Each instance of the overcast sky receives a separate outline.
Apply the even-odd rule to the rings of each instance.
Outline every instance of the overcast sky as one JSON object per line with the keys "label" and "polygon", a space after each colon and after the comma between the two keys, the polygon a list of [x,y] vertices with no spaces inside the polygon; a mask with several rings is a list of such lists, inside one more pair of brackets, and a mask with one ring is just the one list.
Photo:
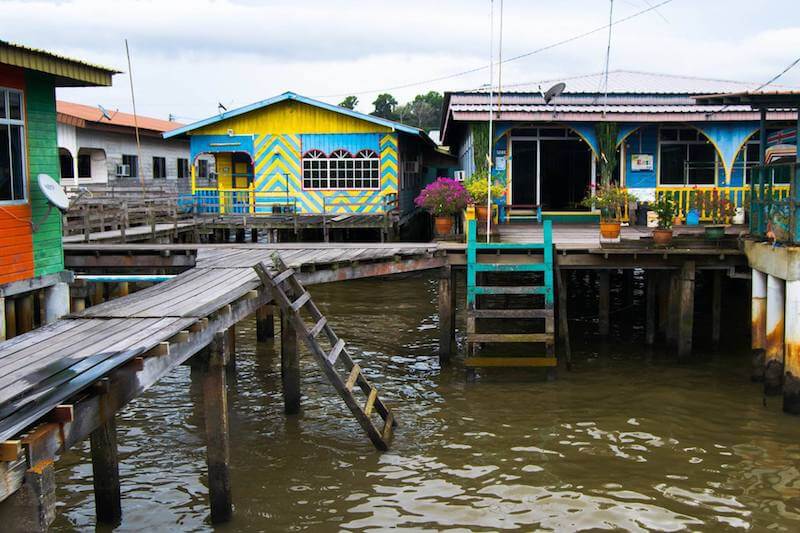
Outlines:
{"label": "overcast sky", "polygon": [[[0,1],[0,38],[69,55],[127,72],[123,38],[129,38],[139,113],[165,118],[171,113],[184,123],[216,114],[218,101],[232,109],[289,90],[338,104],[344,94],[357,94],[361,111],[369,111],[378,90],[388,89],[402,103],[419,92],[476,88],[488,82],[488,70],[400,89],[392,88],[485,66],[488,62],[489,0],[434,0],[354,1],[163,0],[155,1],[110,0]],[[612,27],[611,69],[628,69],[763,83],[800,56],[800,9],[796,0],[674,0],[664,6]],[[609,0],[504,0],[503,57],[527,52],[605,25],[609,15]],[[518,83],[601,71],[604,66],[607,32],[603,31],[505,65],[502,74],[504,83]],[[130,112],[129,75],[118,74],[111,88],[59,89],[59,98]],[[662,0],[614,0],[615,21],[657,4]],[[783,77],[779,83],[800,87],[800,65]],[[500,0],[494,0],[498,20]]]}

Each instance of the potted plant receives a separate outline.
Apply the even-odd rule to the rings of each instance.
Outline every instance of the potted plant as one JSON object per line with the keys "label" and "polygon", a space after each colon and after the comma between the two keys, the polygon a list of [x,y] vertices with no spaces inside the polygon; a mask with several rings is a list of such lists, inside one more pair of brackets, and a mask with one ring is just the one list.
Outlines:
{"label": "potted plant", "polygon": [[450,178],[440,177],[426,186],[415,200],[417,206],[425,209],[435,217],[435,233],[440,236],[451,234],[453,225],[453,215],[463,210],[468,203],[469,195],[462,184]]}
{"label": "potted plant", "polygon": [[713,189],[708,197],[706,209],[712,220],[712,224],[705,226],[704,231],[706,239],[711,240],[719,240],[724,236],[726,224],[734,214],[734,207],[733,203],[722,195],[718,189]]}
{"label": "potted plant", "polygon": [[704,193],[698,190],[696,186],[689,194],[689,202],[688,206],[689,208],[686,214],[686,225],[699,225],[700,215],[703,208]]}
{"label": "potted plant", "polygon": [[625,190],[613,184],[599,186],[595,189],[589,188],[586,196],[581,203],[585,207],[599,209],[601,218],[600,225],[600,229],[601,237],[605,239],[618,239],[620,235],[622,213],[625,207],[628,203],[636,201],[636,197]]}
{"label": "potted plant", "polygon": [[676,201],[667,195],[661,195],[650,205],[650,209],[656,213],[658,218],[658,225],[652,232],[654,243],[660,246],[668,245],[672,241],[673,235],[672,227],[678,211],[678,205]]}
{"label": "potted plant", "polygon": [[[476,212],[476,218],[479,228],[485,227],[487,219],[489,215],[487,201],[488,197],[487,176],[487,170],[478,170],[466,181],[466,189],[471,199],[470,203],[474,204]],[[505,195],[505,187],[496,183],[492,183],[491,188],[491,195],[493,202],[498,199]]]}

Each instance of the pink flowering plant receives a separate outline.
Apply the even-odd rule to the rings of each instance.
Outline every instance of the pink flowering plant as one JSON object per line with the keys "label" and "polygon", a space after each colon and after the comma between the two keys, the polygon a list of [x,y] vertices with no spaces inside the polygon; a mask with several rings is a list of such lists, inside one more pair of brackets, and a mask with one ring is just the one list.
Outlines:
{"label": "pink flowering plant", "polygon": [[470,198],[468,193],[462,184],[452,179],[443,177],[439,177],[432,183],[426,186],[415,200],[415,204],[419,207],[423,208],[435,216],[450,216],[463,210],[466,206]]}

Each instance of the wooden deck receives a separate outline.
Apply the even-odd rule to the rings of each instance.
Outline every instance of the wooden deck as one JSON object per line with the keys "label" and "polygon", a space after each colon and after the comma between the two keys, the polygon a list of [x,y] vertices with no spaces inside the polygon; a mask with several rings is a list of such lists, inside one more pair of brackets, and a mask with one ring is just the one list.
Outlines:
{"label": "wooden deck", "polygon": [[153,226],[143,225],[126,228],[124,231],[119,229],[100,231],[96,231],[84,234],[67,235],[62,237],[62,243],[101,242],[136,242],[145,241],[162,237],[175,237],[177,234],[195,230],[201,222],[195,221],[187,221],[189,222],[165,223],[158,223]]}

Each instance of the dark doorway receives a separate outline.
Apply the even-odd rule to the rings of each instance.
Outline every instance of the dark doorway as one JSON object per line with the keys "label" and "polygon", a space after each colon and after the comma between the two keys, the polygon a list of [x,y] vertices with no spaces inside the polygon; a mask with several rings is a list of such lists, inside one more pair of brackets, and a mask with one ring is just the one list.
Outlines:
{"label": "dark doorway", "polygon": [[577,140],[541,140],[541,201],[543,209],[552,211],[563,210],[578,210],[582,209],[579,203],[586,196],[587,190],[591,182],[591,150],[584,141]]}
{"label": "dark doorway", "polygon": [[74,180],[74,173],[73,160],[72,156],[70,152],[60,147],[59,152],[59,159],[61,176],[61,180]]}
{"label": "dark doorway", "polygon": [[527,140],[514,140],[512,143],[512,171],[511,175],[512,179],[512,204],[517,205],[530,205],[538,203],[536,195],[537,153],[537,141]]}

